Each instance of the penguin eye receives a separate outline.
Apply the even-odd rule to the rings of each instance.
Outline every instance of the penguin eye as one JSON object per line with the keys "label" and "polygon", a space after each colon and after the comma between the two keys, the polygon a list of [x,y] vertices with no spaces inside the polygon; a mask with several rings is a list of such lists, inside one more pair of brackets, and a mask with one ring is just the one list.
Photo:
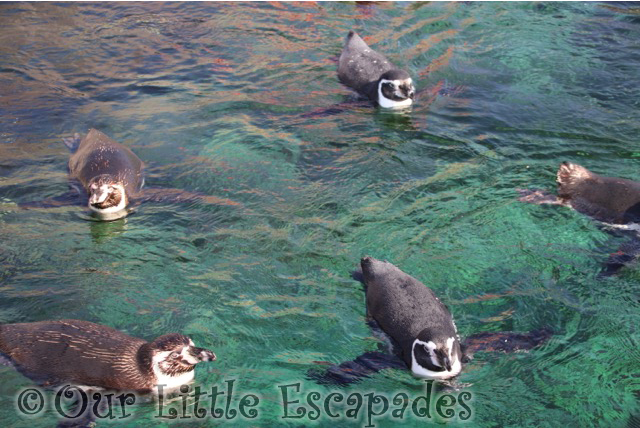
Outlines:
{"label": "penguin eye", "polygon": [[169,358],[175,359],[176,358],[180,355],[179,354],[177,351],[173,351],[169,356]]}
{"label": "penguin eye", "polygon": [[385,82],[384,84],[383,82],[383,87],[387,88],[388,89],[393,89],[393,84],[389,82]]}

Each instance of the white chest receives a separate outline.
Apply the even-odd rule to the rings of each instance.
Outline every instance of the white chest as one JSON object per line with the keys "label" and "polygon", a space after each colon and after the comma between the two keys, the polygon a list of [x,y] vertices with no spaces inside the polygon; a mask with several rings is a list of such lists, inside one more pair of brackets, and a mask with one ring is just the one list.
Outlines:
{"label": "white chest", "polygon": [[154,369],[154,374],[156,378],[155,385],[162,385],[163,391],[167,392],[173,390],[177,389],[181,386],[189,383],[193,381],[194,377],[194,370],[189,371],[177,376],[169,376],[160,372],[155,366]]}

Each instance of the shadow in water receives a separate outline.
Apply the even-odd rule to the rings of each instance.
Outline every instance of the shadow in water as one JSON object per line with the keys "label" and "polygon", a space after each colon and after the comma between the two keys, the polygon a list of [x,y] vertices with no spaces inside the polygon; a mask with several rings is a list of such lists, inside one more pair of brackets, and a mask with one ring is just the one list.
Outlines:
{"label": "shadow in water", "polygon": [[127,229],[127,218],[121,218],[113,221],[104,221],[94,220],[90,221],[90,230],[91,236],[94,242],[99,244],[104,243],[113,238],[124,233]]}

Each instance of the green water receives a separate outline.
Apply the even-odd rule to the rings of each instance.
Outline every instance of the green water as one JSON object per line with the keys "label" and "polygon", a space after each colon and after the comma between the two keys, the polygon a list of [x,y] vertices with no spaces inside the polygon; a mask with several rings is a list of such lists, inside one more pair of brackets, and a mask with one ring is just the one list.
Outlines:
{"label": "green water", "polygon": [[[472,394],[470,420],[405,416],[403,424],[487,427],[636,427],[640,425],[639,272],[633,265],[611,279],[596,279],[602,263],[622,242],[582,215],[563,208],[518,203],[516,188],[554,189],[555,171],[562,160],[577,162],[600,174],[638,179],[640,120],[640,12],[637,5],[593,3],[213,3],[0,3],[0,323],[72,318],[102,323],[148,340],[175,330],[191,336],[197,345],[215,350],[218,361],[197,366],[195,384],[206,390],[235,379],[235,406],[245,393],[260,395],[257,419],[223,419],[229,426],[366,426],[366,417],[332,419],[323,412],[319,420],[283,418],[282,385],[300,383],[302,402],[308,393],[377,393],[389,398],[402,391],[412,400],[425,392],[425,383],[402,370],[386,370],[347,388],[316,385],[305,377],[307,370],[352,359],[380,344],[365,322],[364,292],[349,274],[364,254],[388,260],[431,287],[451,308],[462,336],[484,331],[527,331],[548,326],[555,333],[549,342],[532,352],[505,355],[480,353],[463,370],[458,391]],[[221,203],[145,204],[127,219],[109,223],[87,222],[83,207],[24,211],[14,204],[54,197],[67,191],[67,151],[60,138],[96,127],[134,150],[147,164],[147,186],[185,189],[219,197]],[[334,60],[349,29],[357,29],[374,48],[408,70],[423,93],[409,113],[389,113],[358,105],[329,116],[321,112],[354,97],[336,81]],[[22,417],[13,405],[19,390],[33,383],[8,368],[0,367],[0,421],[11,427],[54,426],[57,417],[50,411],[34,419]],[[218,425],[217,419],[160,420],[155,404],[136,406],[134,418],[110,422],[133,427]],[[398,426],[391,410],[373,422],[375,426]],[[331,404],[344,416],[346,403]]]}

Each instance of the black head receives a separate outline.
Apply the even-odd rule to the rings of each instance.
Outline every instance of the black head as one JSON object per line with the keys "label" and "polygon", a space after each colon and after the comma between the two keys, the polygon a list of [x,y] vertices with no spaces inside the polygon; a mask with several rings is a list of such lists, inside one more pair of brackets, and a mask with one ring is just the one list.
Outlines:
{"label": "black head", "polygon": [[439,334],[433,335],[430,330],[424,329],[418,336],[412,344],[412,365],[411,369],[414,375],[421,377],[432,378],[447,378],[455,376],[461,371],[461,353],[460,344],[457,335],[449,336]]}
{"label": "black head", "polygon": [[88,185],[89,197],[89,208],[93,211],[104,214],[116,212],[125,208],[127,204],[126,196],[124,187],[122,183],[117,181],[113,176],[105,174],[93,178]]}
{"label": "black head", "polygon": [[205,361],[212,361],[216,360],[216,355],[211,351],[201,348],[197,348],[189,337],[175,333],[161,336],[149,344],[152,354],[152,362],[154,366],[154,372],[156,369],[165,376],[178,376],[183,373],[193,370],[197,363]]}
{"label": "black head", "polygon": [[397,103],[399,106],[410,105],[415,95],[415,89],[411,78],[408,73],[403,70],[389,70],[381,76],[378,83],[379,97],[378,103],[383,107],[394,107]]}

